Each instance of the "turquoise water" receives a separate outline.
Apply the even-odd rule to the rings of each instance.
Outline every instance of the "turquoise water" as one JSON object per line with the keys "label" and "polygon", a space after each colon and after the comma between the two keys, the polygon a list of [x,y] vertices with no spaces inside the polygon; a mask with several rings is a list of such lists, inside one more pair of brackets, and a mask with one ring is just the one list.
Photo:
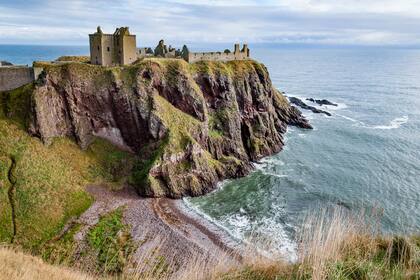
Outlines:
{"label": "turquoise water", "polygon": [[[356,211],[373,209],[384,211],[380,222],[385,233],[412,233],[420,230],[420,50],[376,49],[275,49],[253,48],[252,55],[268,67],[274,85],[291,96],[322,98],[338,103],[338,107],[326,107],[334,115],[330,117],[303,111],[316,129],[306,130],[291,127],[286,135],[286,145],[283,152],[260,161],[252,175],[241,179],[223,182],[218,190],[203,197],[185,200],[188,206],[229,231],[231,235],[239,239],[245,239],[252,234],[258,234],[273,241],[272,249],[293,254],[295,250],[294,235],[301,224],[301,218],[308,212],[321,207],[336,206]],[[88,52],[88,47],[0,46],[0,60],[8,60],[16,64],[30,64],[34,60],[51,60],[61,55],[84,54]]]}

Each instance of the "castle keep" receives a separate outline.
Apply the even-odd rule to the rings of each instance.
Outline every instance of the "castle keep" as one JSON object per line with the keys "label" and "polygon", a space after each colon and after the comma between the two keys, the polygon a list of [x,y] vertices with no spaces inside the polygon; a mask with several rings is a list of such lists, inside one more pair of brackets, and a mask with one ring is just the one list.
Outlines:
{"label": "castle keep", "polygon": [[130,64],[137,60],[136,36],[129,33],[129,27],[123,27],[117,28],[114,34],[104,34],[99,26],[96,33],[89,35],[90,47],[90,60],[92,64],[107,66],[124,65]]}

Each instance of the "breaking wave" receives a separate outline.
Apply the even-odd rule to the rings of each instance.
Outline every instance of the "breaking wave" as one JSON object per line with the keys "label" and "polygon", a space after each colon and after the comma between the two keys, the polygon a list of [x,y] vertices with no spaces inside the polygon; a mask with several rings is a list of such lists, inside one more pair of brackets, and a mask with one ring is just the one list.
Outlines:
{"label": "breaking wave", "polygon": [[377,125],[371,126],[373,125],[367,125],[367,124],[363,122],[344,115],[336,114],[338,116],[355,123],[354,126],[357,126],[370,129],[379,129],[383,130],[396,129],[400,127],[409,121],[409,117],[408,116],[404,116],[396,118],[391,121],[390,121],[388,125]]}

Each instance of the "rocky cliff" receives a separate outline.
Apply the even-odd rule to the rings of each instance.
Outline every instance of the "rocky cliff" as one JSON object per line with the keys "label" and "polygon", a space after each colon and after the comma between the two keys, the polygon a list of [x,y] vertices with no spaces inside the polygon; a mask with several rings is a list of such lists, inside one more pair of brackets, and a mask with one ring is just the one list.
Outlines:
{"label": "rocky cliff", "polygon": [[87,148],[96,136],[105,138],[137,155],[138,159],[133,168],[131,182],[143,196],[165,196],[177,198],[188,195],[197,196],[211,191],[219,180],[243,176],[250,172],[253,161],[280,151],[283,145],[283,135],[288,125],[311,128],[298,110],[289,104],[283,95],[273,88],[267,69],[256,61],[235,61],[226,63],[208,62],[189,64],[181,60],[159,59],[147,59],[135,65],[126,67],[103,67],[80,63],[54,64],[42,64],[44,71],[33,89],[29,132],[39,137],[47,144],[55,137],[66,136],[74,138],[82,148]]}

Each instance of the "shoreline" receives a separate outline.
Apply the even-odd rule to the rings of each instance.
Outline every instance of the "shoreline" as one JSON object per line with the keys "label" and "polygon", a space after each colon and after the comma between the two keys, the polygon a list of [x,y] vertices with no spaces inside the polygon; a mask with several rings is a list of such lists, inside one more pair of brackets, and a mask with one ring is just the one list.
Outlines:
{"label": "shoreline", "polygon": [[143,263],[150,258],[163,257],[167,263],[177,267],[181,267],[193,259],[202,262],[218,262],[223,255],[226,259],[235,263],[241,262],[243,251],[240,243],[232,238],[226,231],[197,214],[187,207],[183,201],[166,198],[148,198],[140,197],[132,188],[125,186],[122,190],[112,191],[103,186],[97,185],[89,185],[86,190],[94,197],[94,203],[75,221],[83,226],[75,235],[74,239],[83,248],[84,240],[89,229],[96,225],[102,216],[119,208],[123,207],[123,221],[131,228],[130,233],[135,245],[135,249],[130,259],[131,267],[135,269],[137,265]]}

